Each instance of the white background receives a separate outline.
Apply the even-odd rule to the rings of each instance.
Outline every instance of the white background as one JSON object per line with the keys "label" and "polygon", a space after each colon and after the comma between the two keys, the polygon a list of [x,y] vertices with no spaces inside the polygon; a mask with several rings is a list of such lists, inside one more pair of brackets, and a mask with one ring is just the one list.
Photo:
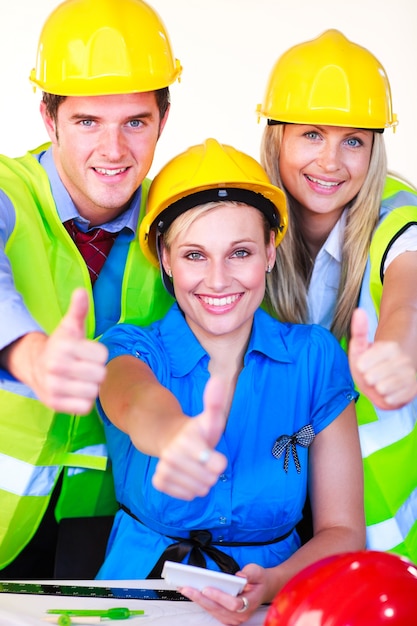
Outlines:
{"label": "white background", "polygon": [[[396,133],[385,131],[390,168],[417,184],[417,0],[150,0],[150,4],[158,11],[168,30],[175,55],[183,65],[182,81],[171,86],[172,106],[170,118],[159,143],[150,175],[154,175],[167,160],[182,150],[211,136],[259,158],[260,140],[265,121],[257,122],[256,106],[262,99],[269,74],[276,60],[288,47],[319,35],[328,28],[338,28],[350,39],[370,49],[384,66],[391,83],[394,110],[400,122]],[[41,28],[48,15],[59,3],[55,0],[0,0],[0,153],[17,156],[48,140],[38,112],[39,92],[34,93],[27,78],[35,62],[37,43]]]}

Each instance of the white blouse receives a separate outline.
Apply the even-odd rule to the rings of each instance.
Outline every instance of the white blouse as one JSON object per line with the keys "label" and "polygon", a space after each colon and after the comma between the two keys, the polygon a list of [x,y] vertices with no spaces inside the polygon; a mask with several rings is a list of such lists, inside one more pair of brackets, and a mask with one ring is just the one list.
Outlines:
{"label": "white blouse", "polygon": [[[308,323],[315,323],[330,329],[334,315],[341,270],[343,235],[346,222],[346,209],[332,230],[317,256],[315,261],[308,291]],[[417,225],[412,225],[394,242],[389,251],[384,266],[384,273],[395,258],[406,251],[417,251]]]}

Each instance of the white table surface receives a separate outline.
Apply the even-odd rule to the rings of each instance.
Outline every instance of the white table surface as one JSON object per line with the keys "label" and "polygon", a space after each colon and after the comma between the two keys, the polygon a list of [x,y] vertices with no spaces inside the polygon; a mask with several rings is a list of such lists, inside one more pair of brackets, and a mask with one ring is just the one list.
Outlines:
{"label": "white table surface", "polygon": [[[107,626],[140,626],[145,626],[149,624],[153,626],[215,626],[221,623],[194,603],[185,601],[124,599],[92,597],[45,595],[14,593],[0,593],[0,626],[47,626],[48,622],[44,620],[47,609],[108,609],[114,607],[126,607],[130,609],[143,609],[146,613],[142,616],[133,616],[126,620],[104,620],[100,623]],[[162,580],[108,581],[56,581],[43,581],[26,581],[31,583],[36,582],[47,584],[60,585],[119,587],[153,589],[173,589]],[[263,606],[246,622],[247,626],[263,626],[268,607]]]}

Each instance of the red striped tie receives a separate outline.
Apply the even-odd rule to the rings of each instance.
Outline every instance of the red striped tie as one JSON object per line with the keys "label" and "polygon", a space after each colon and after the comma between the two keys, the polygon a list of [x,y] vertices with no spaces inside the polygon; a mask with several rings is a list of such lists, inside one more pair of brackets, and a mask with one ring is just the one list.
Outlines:
{"label": "red striped tie", "polygon": [[94,284],[109,254],[116,237],[118,233],[111,233],[100,228],[95,228],[85,233],[79,230],[73,220],[69,220],[63,224],[74,241],[86,264],[89,271],[92,285]]}

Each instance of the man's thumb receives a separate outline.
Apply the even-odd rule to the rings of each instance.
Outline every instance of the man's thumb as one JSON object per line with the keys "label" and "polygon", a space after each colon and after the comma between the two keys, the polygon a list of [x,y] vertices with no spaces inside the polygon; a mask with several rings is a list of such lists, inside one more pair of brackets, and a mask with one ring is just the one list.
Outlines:
{"label": "man's thumb", "polygon": [[68,310],[61,322],[59,327],[61,332],[62,331],[75,338],[80,339],[85,338],[86,334],[85,325],[86,318],[88,313],[89,305],[88,293],[85,289],[79,288],[73,292]]}

